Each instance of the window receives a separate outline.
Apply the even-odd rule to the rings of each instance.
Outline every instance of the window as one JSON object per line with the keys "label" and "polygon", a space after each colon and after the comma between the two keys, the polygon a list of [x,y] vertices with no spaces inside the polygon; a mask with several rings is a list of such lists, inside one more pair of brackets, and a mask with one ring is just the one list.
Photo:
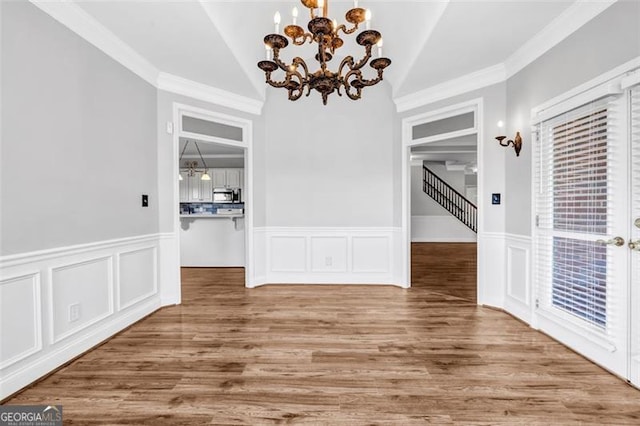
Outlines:
{"label": "window", "polygon": [[538,280],[549,306],[574,316],[593,326],[605,329],[607,324],[607,285],[608,279],[607,246],[595,241],[607,238],[611,191],[609,180],[609,164],[610,136],[614,113],[613,98],[609,97],[542,122],[538,127],[538,174],[537,185],[538,241],[538,258],[543,268]]}

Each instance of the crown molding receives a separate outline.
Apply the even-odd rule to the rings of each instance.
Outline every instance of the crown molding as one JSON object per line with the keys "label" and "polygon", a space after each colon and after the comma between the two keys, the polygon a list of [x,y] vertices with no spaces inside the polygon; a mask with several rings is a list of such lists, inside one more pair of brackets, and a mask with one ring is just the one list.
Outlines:
{"label": "crown molding", "polygon": [[578,0],[563,12],[517,50],[502,63],[435,85],[417,92],[394,99],[397,109],[399,113],[445,99],[505,81],[523,69],[609,7],[619,0]]}
{"label": "crown molding", "polygon": [[400,97],[395,99],[396,107],[399,113],[438,101],[485,87],[505,81],[506,77],[506,72],[504,64],[498,64],[436,85],[414,93]]}
{"label": "crown molding", "polygon": [[589,0],[578,0],[552,21],[533,37],[526,42],[505,61],[506,75],[507,79],[514,75],[565,39],[588,22],[619,0],[601,0],[597,1]]}
{"label": "crown molding", "polygon": [[34,5],[63,25],[150,84],[159,89],[203,101],[249,113],[259,115],[262,109],[263,101],[253,99],[160,71],[152,64],[76,4],[67,0],[62,0],[53,2],[49,0],[28,0]]}
{"label": "crown molding", "polygon": [[30,2],[57,21],[134,73],[150,84],[155,86],[159,72],[153,65],[91,16],[76,4],[69,1],[59,1],[53,2],[45,0],[30,0]]}
{"label": "crown molding", "polygon": [[206,85],[174,75],[160,71],[157,81],[157,85],[158,89],[168,91],[177,94],[212,103],[218,105],[257,115],[261,114],[263,103],[262,101],[243,96],[227,91]]}

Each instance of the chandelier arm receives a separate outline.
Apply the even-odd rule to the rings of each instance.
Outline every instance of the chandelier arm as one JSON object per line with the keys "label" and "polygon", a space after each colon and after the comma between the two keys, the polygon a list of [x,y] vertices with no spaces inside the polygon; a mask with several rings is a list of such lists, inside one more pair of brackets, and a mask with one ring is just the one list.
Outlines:
{"label": "chandelier arm", "polygon": [[271,86],[275,88],[282,88],[286,87],[290,79],[288,78],[280,82],[281,81],[272,80],[271,76],[271,72],[266,72],[266,82]]}
{"label": "chandelier arm", "polygon": [[342,31],[343,33],[348,35],[353,33],[359,28],[357,24],[355,24],[353,28],[349,29],[348,30],[345,24],[342,24],[336,28],[335,33],[337,35],[339,31]]}
{"label": "chandelier arm", "polygon": [[273,50],[273,61],[277,64],[280,69],[286,72],[288,68],[288,66],[281,59],[280,61],[279,53],[279,49],[275,48]]}
{"label": "chandelier arm", "polygon": [[292,82],[294,76],[297,80],[298,85],[297,88],[288,87],[288,96],[289,100],[295,101],[301,97],[304,91],[305,80],[299,72],[296,70],[292,72],[292,73],[288,75],[288,80]]}
{"label": "chandelier arm", "polygon": [[367,87],[375,85],[381,81],[383,80],[383,70],[378,70],[377,72],[378,76],[376,78],[372,79],[363,79],[361,73],[358,77],[358,82],[363,86]]}
{"label": "chandelier arm", "polygon": [[308,39],[309,43],[313,43],[313,35],[310,33],[304,33],[302,36],[298,37],[291,37],[292,43],[295,45],[299,46],[304,45],[307,41]]}
{"label": "chandelier arm", "polygon": [[[357,100],[361,98],[362,86],[359,85],[357,86],[352,85],[349,81],[353,75],[354,76],[353,80],[359,83],[362,81],[362,72],[358,69],[352,69],[344,76],[343,83],[345,88],[345,92],[349,98],[353,100]],[[356,93],[352,93],[351,90],[353,87],[356,91]]]}
{"label": "chandelier arm", "polygon": [[352,56],[346,56],[341,62],[338,69],[338,75],[342,77],[342,73],[345,66],[348,66],[350,70],[353,69],[353,65],[354,61]]}
{"label": "chandelier arm", "polygon": [[295,57],[292,62],[292,64],[296,66],[300,66],[303,68],[305,76],[304,75],[304,80],[308,79],[309,73],[309,71],[306,63],[303,59],[299,57]]}
{"label": "chandelier arm", "polygon": [[365,56],[359,61],[352,66],[350,68],[354,70],[358,70],[362,68],[365,64],[366,65],[371,57],[371,53],[372,47],[371,45],[366,45],[365,48]]}

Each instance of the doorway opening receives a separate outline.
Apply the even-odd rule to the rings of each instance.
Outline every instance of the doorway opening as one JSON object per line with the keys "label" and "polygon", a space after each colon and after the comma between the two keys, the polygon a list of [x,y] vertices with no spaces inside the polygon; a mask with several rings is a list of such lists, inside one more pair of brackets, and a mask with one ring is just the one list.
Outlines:
{"label": "doorway opening", "polygon": [[420,286],[453,297],[477,303],[481,285],[478,270],[477,234],[481,229],[480,210],[478,206],[478,194],[482,194],[480,173],[481,153],[478,149],[480,134],[481,99],[404,119],[403,124],[403,234],[406,257],[406,278],[410,286]]}
{"label": "doorway opening", "polygon": [[174,204],[177,214],[174,228],[179,252],[179,264],[182,275],[189,274],[190,268],[225,268],[228,274],[244,276],[245,287],[252,287],[252,229],[253,225],[252,162],[251,142],[252,128],[250,121],[180,104],[174,104],[174,121],[176,128],[174,135],[174,161],[177,184],[174,193]]}

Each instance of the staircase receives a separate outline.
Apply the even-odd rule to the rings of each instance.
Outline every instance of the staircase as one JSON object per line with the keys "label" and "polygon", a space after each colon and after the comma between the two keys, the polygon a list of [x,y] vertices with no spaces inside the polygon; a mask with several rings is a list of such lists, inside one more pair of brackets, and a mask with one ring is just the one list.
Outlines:
{"label": "staircase", "polygon": [[477,207],[428,168],[423,165],[423,191],[469,228],[473,231],[477,233]]}

